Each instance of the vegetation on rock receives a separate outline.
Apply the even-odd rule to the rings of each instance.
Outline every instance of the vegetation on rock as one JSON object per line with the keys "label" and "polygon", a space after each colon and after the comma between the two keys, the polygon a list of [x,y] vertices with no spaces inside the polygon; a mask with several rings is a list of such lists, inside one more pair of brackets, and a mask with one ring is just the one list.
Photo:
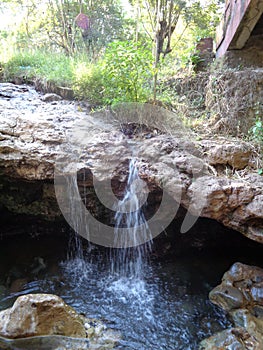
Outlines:
{"label": "vegetation on rock", "polygon": [[[0,25],[0,68],[1,80],[19,83],[32,83],[46,92],[51,90],[57,93],[56,87],[64,87],[72,89],[75,99],[86,100],[93,107],[111,105],[120,102],[152,102],[172,109],[202,138],[204,133],[209,135],[220,134],[242,138],[255,143],[260,154],[262,145],[262,104],[259,103],[262,80],[262,70],[245,69],[239,66],[235,68],[227,68],[222,61],[213,63],[202,72],[196,72],[196,67],[204,61],[197,47],[198,40],[205,37],[215,38],[215,30],[222,13],[223,0],[136,0],[123,1],[119,0],[95,1],[51,0],[44,2],[40,0],[5,0],[0,4],[0,9],[5,15],[6,20]],[[213,52],[210,51],[210,63],[213,59]],[[263,168],[260,163],[257,169]]]}
{"label": "vegetation on rock", "polygon": [[161,85],[157,75],[163,79],[168,78],[183,67],[191,66],[191,57],[194,53],[196,41],[202,37],[215,35],[215,26],[220,16],[220,0],[207,0],[205,5],[200,0],[131,1],[127,3],[118,0],[94,1],[51,0],[46,2],[38,0],[4,0],[0,8],[7,18],[0,28],[0,43],[2,50],[0,61],[3,68],[2,80],[7,81],[13,80],[29,82],[39,79],[60,85],[73,87],[77,98],[87,99],[93,104],[109,104],[115,101],[147,101],[154,92],[154,99],[161,99]]}

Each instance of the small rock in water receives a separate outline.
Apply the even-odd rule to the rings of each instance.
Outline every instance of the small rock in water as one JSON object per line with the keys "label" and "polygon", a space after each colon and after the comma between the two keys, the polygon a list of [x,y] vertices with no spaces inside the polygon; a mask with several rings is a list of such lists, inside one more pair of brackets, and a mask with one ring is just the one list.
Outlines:
{"label": "small rock in water", "polygon": [[62,97],[54,93],[48,93],[46,94],[40,99],[44,102],[51,102],[58,101],[62,100]]}

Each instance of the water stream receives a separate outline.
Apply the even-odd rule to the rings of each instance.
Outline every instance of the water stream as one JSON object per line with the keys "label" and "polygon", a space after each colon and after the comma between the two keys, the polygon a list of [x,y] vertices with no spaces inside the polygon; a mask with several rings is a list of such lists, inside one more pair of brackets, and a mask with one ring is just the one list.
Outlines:
{"label": "water stream", "polygon": [[[0,246],[0,310],[12,305],[17,296],[28,293],[53,293],[59,295],[68,303],[87,316],[102,319],[111,327],[121,332],[122,340],[117,349],[156,350],[194,350],[198,348],[198,342],[213,333],[227,327],[229,322],[223,314],[208,301],[208,294],[211,289],[218,284],[224,272],[236,261],[258,265],[262,262],[262,250],[256,254],[255,249],[249,249],[246,240],[243,246],[237,241],[234,247],[230,249],[209,249],[202,254],[188,253],[177,256],[170,256],[160,260],[150,258],[150,263],[144,264],[143,279],[119,277],[111,272],[110,251],[96,246],[92,246],[83,241],[83,258],[73,257],[67,258],[69,238],[67,234],[57,236],[55,227],[51,235],[31,238],[23,235],[2,240]],[[39,263],[39,256],[43,259],[45,266],[41,267]],[[222,241],[228,241],[222,231]],[[201,231],[201,227],[197,225],[197,231]]]}
{"label": "water stream", "polygon": [[[248,254],[248,247],[245,241],[245,249],[238,252],[236,248],[228,252],[217,248],[209,254],[188,254],[168,257],[163,259],[153,259],[151,252],[151,241],[143,245],[136,246],[136,226],[143,224],[147,235],[148,227],[141,209],[142,197],[137,185],[140,181],[136,167],[136,163],[133,159],[130,163],[129,176],[125,193],[115,209],[116,237],[118,241],[122,240],[121,228],[129,228],[134,241],[134,247],[109,249],[93,245],[73,234],[39,236],[34,238],[19,236],[2,241],[0,247],[0,310],[11,306],[17,296],[28,293],[53,293],[59,295],[69,304],[89,317],[102,319],[108,326],[121,332],[122,339],[116,349],[137,350],[196,350],[200,341],[206,337],[229,326],[229,322],[222,312],[212,305],[208,299],[208,293],[220,280],[224,272],[237,260],[248,264],[252,258],[244,256],[244,251]],[[68,243],[70,247],[70,255],[68,251]]]}
{"label": "water stream", "polygon": [[[149,228],[142,209],[141,203],[141,199],[143,199],[143,185],[139,177],[136,165],[136,160],[132,158],[129,163],[129,175],[123,199],[118,201],[115,211],[115,245],[123,247],[121,248],[112,249],[111,254],[111,274],[115,275],[120,278],[132,279],[143,283],[144,275],[144,269],[148,264],[147,257],[151,249],[152,243],[151,239],[144,244],[140,244],[141,241],[145,241],[149,235]],[[131,242],[132,246],[127,248],[127,245]],[[139,225],[142,229],[138,230]],[[129,237],[127,237],[127,231]]]}

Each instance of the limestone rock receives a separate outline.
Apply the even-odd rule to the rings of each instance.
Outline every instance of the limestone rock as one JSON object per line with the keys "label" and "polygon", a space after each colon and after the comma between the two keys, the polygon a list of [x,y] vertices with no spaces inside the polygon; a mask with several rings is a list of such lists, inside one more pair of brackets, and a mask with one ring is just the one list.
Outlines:
{"label": "limestone rock", "polygon": [[220,144],[210,148],[208,152],[208,160],[211,165],[219,165],[217,164],[229,165],[235,169],[244,169],[249,163],[250,158],[252,154],[252,148],[248,144],[244,142],[234,143],[231,142],[226,144]]}
{"label": "limestone rock", "polygon": [[56,88],[58,95],[62,97],[63,99],[72,100],[73,100],[74,96],[74,92],[71,88],[65,87],[60,87],[60,86]]}
{"label": "limestone rock", "polygon": [[86,349],[106,349],[112,349],[119,341],[121,337],[119,333],[107,327],[102,321],[80,315],[71,307],[64,302],[60,297],[50,294],[29,294],[18,297],[11,308],[4,310],[0,312],[0,349],[22,349],[43,350],[50,349],[54,350],[67,349],[73,350]]}
{"label": "limestone rock", "polygon": [[243,294],[236,288],[229,285],[224,285],[214,288],[213,290],[210,294],[210,300],[214,303],[218,305],[226,311],[231,311],[231,310],[239,308],[243,306]]}
{"label": "limestone rock", "polygon": [[47,102],[51,102],[58,101],[62,100],[62,97],[54,93],[49,93],[45,94],[42,98],[41,97],[42,101]]}
{"label": "limestone rock", "polygon": [[225,330],[214,335],[202,341],[199,346],[199,350],[262,350],[262,343],[257,340],[242,328],[230,328],[232,329]]}
{"label": "limestone rock", "polygon": [[43,335],[60,335],[79,338],[86,338],[86,330],[82,318],[77,314],[75,310],[66,304],[60,297],[49,294],[30,294],[18,297],[12,307],[6,310],[0,312],[0,336],[7,338],[20,338]]}
{"label": "limestone rock", "polygon": [[253,266],[246,265],[241,263],[235,263],[224,275],[222,279],[222,283],[211,291],[209,295],[210,300],[215,304],[219,306],[228,312],[236,328],[230,329],[219,333],[203,341],[200,345],[200,349],[208,350],[225,349],[246,349],[259,350],[263,348],[263,269]]}
{"label": "limestone rock", "polygon": [[[12,212],[37,215],[53,220],[60,215],[53,184],[55,170],[62,166],[67,173],[78,172],[78,180],[82,187],[88,187],[87,193],[94,192],[93,176],[106,194],[106,186],[110,181],[113,193],[117,196],[122,196],[127,177],[129,159],[133,156],[137,157],[140,176],[147,184],[150,191],[156,193],[150,205],[157,206],[164,183],[169,196],[179,203],[192,214],[217,220],[226,226],[235,229],[253,240],[263,243],[263,224],[262,215],[263,177],[254,173],[243,178],[228,177],[226,173],[217,173],[217,166],[240,169],[251,163],[252,148],[245,142],[240,143],[224,140],[203,140],[199,143],[179,125],[172,134],[167,134],[164,129],[159,132],[154,125],[152,132],[148,126],[142,133],[134,127],[129,134],[129,119],[124,112],[123,118],[127,124],[123,127],[123,120],[118,120],[112,111],[98,112],[88,115],[72,102],[59,100],[55,106],[50,103],[43,102],[40,95],[31,87],[21,87],[11,84],[0,84],[0,195],[0,205]],[[96,216],[103,212],[102,206],[95,197],[89,200],[90,206],[89,210]],[[146,115],[146,121],[162,124],[165,116],[161,115],[161,123],[157,112],[156,116]],[[147,106],[146,113],[151,112]]]}
{"label": "limestone rock", "polygon": [[258,306],[263,307],[263,296],[262,292],[263,280],[263,269],[255,266],[251,266],[240,263],[235,263],[224,275],[222,279],[222,283],[211,291],[209,295],[211,301],[225,310],[229,312],[237,309],[244,308],[249,309],[252,313],[253,307]]}

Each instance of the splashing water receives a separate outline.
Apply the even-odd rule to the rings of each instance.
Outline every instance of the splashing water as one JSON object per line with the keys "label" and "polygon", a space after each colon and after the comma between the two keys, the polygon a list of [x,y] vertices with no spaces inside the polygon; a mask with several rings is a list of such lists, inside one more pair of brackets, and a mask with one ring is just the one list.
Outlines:
{"label": "splashing water", "polygon": [[[207,290],[200,295],[198,290],[193,294],[191,276],[188,271],[189,262],[180,263],[176,265],[148,263],[153,241],[149,240],[143,245],[136,244],[143,241],[141,234],[150,237],[149,228],[142,209],[146,205],[147,193],[146,185],[139,177],[135,159],[131,159],[129,166],[129,174],[123,199],[119,200],[115,208],[115,244],[123,248],[113,248],[107,251],[109,259],[105,259],[105,254],[98,253],[98,247],[88,244],[88,250],[83,252],[83,247],[78,236],[72,239],[74,246],[74,254],[65,262],[61,264],[65,286],[62,286],[59,292],[66,302],[90,317],[105,319],[109,326],[118,330],[124,335],[117,348],[121,350],[150,350],[197,350],[200,339],[204,338],[204,334],[215,333],[211,329],[215,327],[224,328],[226,324],[224,319],[210,305],[206,298]],[[214,327],[212,323],[217,319]],[[73,182],[72,187],[77,185]],[[76,212],[76,221],[78,216]],[[203,330],[206,326],[207,330]]]}
{"label": "splashing water", "polygon": [[[124,196],[117,204],[115,218],[115,245],[120,246],[124,248],[113,249],[111,253],[111,272],[121,277],[140,279],[143,279],[144,264],[147,264],[147,258],[152,246],[152,240],[150,239],[147,243],[138,245],[138,242],[145,241],[145,238],[151,237],[149,228],[143,212],[142,207],[146,202],[147,196],[146,184],[139,178],[138,171],[135,160],[131,158],[129,165],[129,174]],[[132,247],[125,248],[131,243]]]}

